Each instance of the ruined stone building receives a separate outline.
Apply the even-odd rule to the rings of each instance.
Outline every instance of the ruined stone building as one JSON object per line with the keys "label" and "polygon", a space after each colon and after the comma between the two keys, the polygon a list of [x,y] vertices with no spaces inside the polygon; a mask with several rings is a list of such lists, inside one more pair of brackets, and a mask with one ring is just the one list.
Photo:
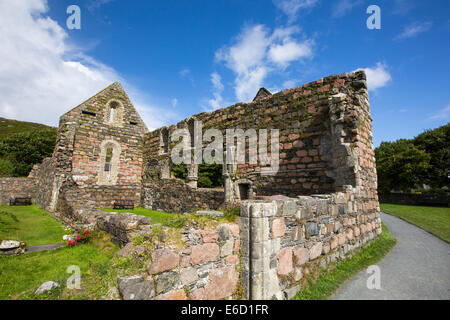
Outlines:
{"label": "ruined stone building", "polygon": [[[0,178],[0,202],[6,202],[12,196],[31,196],[39,206],[56,215],[75,220],[80,218],[80,210],[111,207],[116,199],[130,199],[142,207],[174,213],[192,212],[199,209],[218,209],[227,204],[241,204],[240,241],[243,263],[242,271],[247,297],[265,299],[286,295],[289,289],[283,282],[296,251],[292,248],[303,247],[314,258],[338,250],[338,255],[352,250],[381,233],[370,108],[365,75],[363,71],[349,74],[332,75],[304,85],[273,94],[262,88],[251,103],[240,103],[208,113],[200,113],[178,123],[149,132],[120,84],[115,83],[73,109],[61,116],[56,146],[53,155],[34,167],[29,178]],[[202,121],[203,131],[212,128],[225,132],[227,128],[254,129],[278,129],[280,167],[274,175],[261,175],[264,166],[249,163],[223,166],[224,189],[206,189],[197,187],[198,165],[189,164],[187,182],[172,177],[170,155],[175,143],[169,138],[176,129],[184,128],[193,133],[196,121]],[[247,157],[257,151],[246,148]],[[94,217],[102,216],[97,212]]]}

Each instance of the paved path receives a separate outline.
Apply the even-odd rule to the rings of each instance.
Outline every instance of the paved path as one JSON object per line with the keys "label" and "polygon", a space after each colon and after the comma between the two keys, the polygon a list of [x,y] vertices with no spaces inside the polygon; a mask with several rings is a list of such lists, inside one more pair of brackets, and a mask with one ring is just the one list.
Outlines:
{"label": "paved path", "polygon": [[61,244],[48,244],[46,245],[40,245],[30,246],[26,247],[25,253],[38,252],[50,250],[54,250],[63,246],[65,245]]}
{"label": "paved path", "polygon": [[397,240],[397,244],[387,256],[377,264],[380,268],[381,274],[381,290],[368,290],[366,283],[369,276],[365,270],[359,273],[341,286],[332,298],[339,300],[345,299],[349,300],[398,299],[445,299],[450,300],[450,245],[427,232],[402,220],[392,216],[382,213],[380,218],[388,227],[393,235]]}

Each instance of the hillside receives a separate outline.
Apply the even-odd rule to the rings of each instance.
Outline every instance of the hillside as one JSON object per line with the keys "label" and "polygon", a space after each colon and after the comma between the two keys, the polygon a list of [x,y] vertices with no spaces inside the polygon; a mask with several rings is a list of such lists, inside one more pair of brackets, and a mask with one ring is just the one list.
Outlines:
{"label": "hillside", "polygon": [[44,129],[54,129],[56,132],[56,128],[41,124],[29,122],[20,121],[7,119],[0,117],[0,139],[4,138],[11,134],[28,132],[30,131]]}

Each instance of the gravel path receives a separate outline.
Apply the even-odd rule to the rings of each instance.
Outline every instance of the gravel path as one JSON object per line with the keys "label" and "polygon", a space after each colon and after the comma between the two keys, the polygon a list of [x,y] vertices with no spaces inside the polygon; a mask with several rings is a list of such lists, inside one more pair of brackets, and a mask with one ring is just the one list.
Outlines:
{"label": "gravel path", "polygon": [[397,240],[397,244],[387,256],[377,264],[381,272],[381,290],[369,290],[366,285],[369,275],[365,270],[359,273],[342,285],[331,299],[343,300],[403,299],[407,300],[412,299],[441,299],[450,300],[450,245],[427,232],[398,218],[382,213],[380,217],[390,230],[392,234]]}

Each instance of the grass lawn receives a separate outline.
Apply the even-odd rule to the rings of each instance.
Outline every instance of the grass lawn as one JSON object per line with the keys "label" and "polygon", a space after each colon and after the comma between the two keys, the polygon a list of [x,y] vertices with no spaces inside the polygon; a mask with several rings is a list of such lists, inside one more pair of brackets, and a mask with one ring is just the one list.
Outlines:
{"label": "grass lawn", "polygon": [[446,207],[437,207],[421,206],[403,205],[382,203],[380,206],[382,211],[391,215],[395,216],[415,225],[429,232],[450,244],[450,208]]}
{"label": "grass lawn", "polygon": [[133,209],[109,209],[111,208],[104,209],[100,209],[105,212],[132,213],[138,215],[145,216],[151,218],[151,224],[155,224],[170,225],[171,222],[181,217],[181,215],[156,211],[140,207],[136,207]]}
{"label": "grass lawn", "polygon": [[[73,248],[63,247],[56,250],[25,254],[18,256],[0,256],[0,300],[5,299],[93,299],[105,297],[108,287],[106,281],[111,280],[114,270],[109,267],[109,262],[119,248],[110,242],[110,237],[101,232],[94,234],[90,242]],[[62,224],[51,217],[49,213],[34,206],[11,207],[7,206],[0,206],[0,212],[9,212],[0,216],[0,239],[12,239],[24,241],[29,245],[46,244],[61,242],[62,237],[65,233]],[[84,290],[70,290],[65,287],[66,280],[72,275],[66,272],[67,268],[72,265],[79,266],[82,278],[81,284]],[[34,291],[45,281],[57,281],[62,284],[60,288],[52,291],[49,295],[34,296]]]}
{"label": "grass lawn", "polygon": [[384,257],[396,244],[396,239],[391,236],[387,228],[383,223],[383,232],[376,240],[367,247],[362,249],[351,258],[337,264],[330,264],[330,270],[326,273],[321,275],[316,279],[310,279],[311,283],[299,292],[294,298],[294,300],[322,300],[327,299],[332,296],[335,292],[345,281],[349,279],[358,272],[376,263]]}
{"label": "grass lawn", "polygon": [[[112,257],[112,253],[118,250],[111,244],[109,250],[105,250],[94,244],[82,244],[81,246],[72,248],[65,247],[52,251],[46,251],[9,257],[0,257],[0,300],[11,299],[56,299],[60,298],[61,293],[58,289],[57,292],[52,294],[35,297],[34,292],[41,284],[47,281],[56,281],[62,284],[61,289],[63,289],[67,279],[72,275],[66,272],[68,266],[75,265],[80,267],[82,279],[81,284],[85,288],[94,267],[107,268],[107,264]],[[95,296],[95,291],[100,291],[106,288],[96,288],[91,285],[88,290],[83,292],[77,296],[67,295],[64,299],[76,298],[80,299],[99,298]]]}
{"label": "grass lawn", "polygon": [[63,225],[52,217],[48,213],[37,206],[33,205],[34,206],[0,206],[0,240],[11,240],[24,241],[28,245],[38,245],[45,244],[60,243],[65,232]]}

